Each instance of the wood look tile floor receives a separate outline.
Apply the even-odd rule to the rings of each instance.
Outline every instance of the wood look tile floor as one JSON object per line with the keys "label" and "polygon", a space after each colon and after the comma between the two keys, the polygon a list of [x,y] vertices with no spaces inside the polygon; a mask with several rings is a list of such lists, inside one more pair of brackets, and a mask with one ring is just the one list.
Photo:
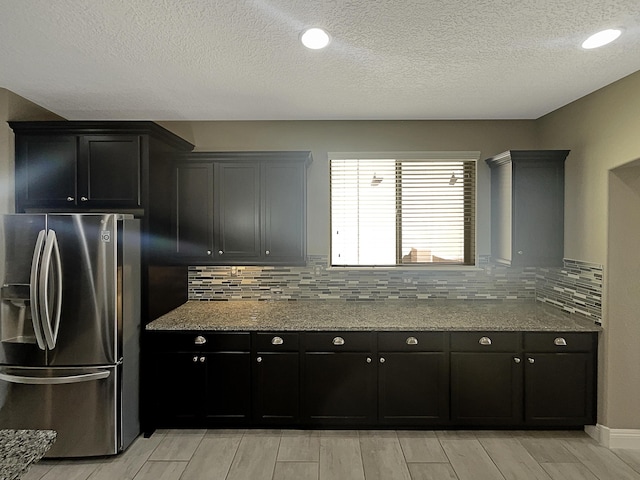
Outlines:
{"label": "wood look tile floor", "polygon": [[590,480],[640,480],[640,450],[610,450],[600,446],[582,431],[404,431],[214,430],[160,430],[148,439],[139,437],[124,454],[112,457],[72,460],[44,460],[32,466],[22,480]]}

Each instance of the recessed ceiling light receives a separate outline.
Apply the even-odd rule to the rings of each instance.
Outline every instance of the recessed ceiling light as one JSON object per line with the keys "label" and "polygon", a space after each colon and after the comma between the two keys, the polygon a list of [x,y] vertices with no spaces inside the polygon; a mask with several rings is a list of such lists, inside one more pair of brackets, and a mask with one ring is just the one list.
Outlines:
{"label": "recessed ceiling light", "polygon": [[330,38],[326,31],[320,28],[314,28],[310,28],[304,31],[303,32],[300,37],[301,41],[305,47],[316,50],[321,49],[327,46],[330,42]]}
{"label": "recessed ceiling light", "polygon": [[587,49],[591,49],[600,47],[612,42],[618,38],[621,34],[621,30],[617,29],[607,29],[592,35],[588,38],[582,43],[582,48]]}

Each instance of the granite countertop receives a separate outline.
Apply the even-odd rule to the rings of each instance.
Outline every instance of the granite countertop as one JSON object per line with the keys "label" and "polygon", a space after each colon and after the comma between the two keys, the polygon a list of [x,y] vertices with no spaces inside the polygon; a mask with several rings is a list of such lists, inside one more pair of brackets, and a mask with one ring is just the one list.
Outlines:
{"label": "granite countertop", "polygon": [[305,301],[189,301],[147,325],[145,329],[156,331],[204,330],[219,331],[396,331],[403,330],[426,331],[537,331],[588,332],[600,331],[601,327],[592,320],[581,315],[565,312],[555,307],[537,301],[501,301],[399,300],[361,302],[334,300],[309,300]]}
{"label": "granite countertop", "polygon": [[51,430],[10,430],[4,429],[0,431],[0,479],[7,480],[19,479],[25,473],[26,473],[31,465],[41,459],[53,444],[56,438],[56,432]]}

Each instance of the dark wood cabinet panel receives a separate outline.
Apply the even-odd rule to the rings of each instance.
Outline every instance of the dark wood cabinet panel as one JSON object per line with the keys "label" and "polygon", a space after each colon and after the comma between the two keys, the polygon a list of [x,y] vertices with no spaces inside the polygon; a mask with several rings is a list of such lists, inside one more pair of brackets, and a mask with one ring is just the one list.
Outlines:
{"label": "dark wood cabinet panel", "polygon": [[305,174],[306,164],[298,162],[282,161],[266,163],[262,167],[263,188],[262,215],[263,221],[262,241],[265,258],[271,262],[292,264],[301,262],[305,258],[306,230]]}
{"label": "dark wood cabinet panel", "polygon": [[167,427],[196,425],[202,415],[202,407],[206,393],[204,381],[205,373],[205,363],[200,361],[200,356],[192,352],[163,352],[153,354],[150,369],[153,373],[153,395],[149,397],[154,413],[156,427]]}
{"label": "dark wood cabinet panel", "polygon": [[578,426],[594,423],[594,372],[593,355],[589,353],[527,353],[525,363],[525,422],[532,426]]}
{"label": "dark wood cabinet panel", "polygon": [[77,171],[77,141],[74,135],[30,135],[16,135],[16,162],[15,166],[16,186],[16,203],[17,211],[22,211],[26,208],[37,208],[45,205],[60,208],[64,208],[75,204],[77,196],[76,185]]}
{"label": "dark wood cabinet panel", "polygon": [[141,173],[141,152],[140,137],[136,135],[84,135],[79,137],[79,145],[78,180],[80,200],[89,206],[122,207],[139,207],[141,203],[140,179]]}
{"label": "dark wood cabinet panel", "polygon": [[490,425],[498,426],[503,425],[512,426],[522,424],[522,360],[516,353],[451,352],[451,415],[453,423],[459,425],[483,426]]}
{"label": "dark wood cabinet panel", "polygon": [[299,392],[299,355],[298,351],[290,352],[270,352],[258,351],[255,356],[254,369],[254,417],[257,422],[265,424],[284,424],[291,425],[299,422],[299,407],[300,403]]}
{"label": "dark wood cabinet panel", "polygon": [[208,261],[212,258],[214,246],[213,229],[213,190],[214,172],[212,163],[180,163],[175,166],[175,194],[176,206],[173,223],[174,229],[175,248],[174,255],[188,262]]}
{"label": "dark wood cabinet panel", "polygon": [[491,168],[491,201],[492,217],[491,224],[492,246],[492,258],[497,262],[517,266],[547,266],[562,265],[564,246],[564,164],[569,150],[511,150],[485,160]]}
{"label": "dark wood cabinet panel", "polygon": [[243,262],[253,259],[257,259],[262,256],[260,224],[260,164],[256,162],[230,162],[215,164],[215,187],[216,221],[215,225],[217,239],[215,257],[218,261],[227,262]]}
{"label": "dark wood cabinet panel", "polygon": [[[306,264],[306,169],[310,159],[310,152],[198,152],[181,156],[174,173],[176,180],[173,231],[187,231],[192,238],[193,253],[173,255],[174,261],[191,264],[246,265],[265,265],[274,264],[287,265]],[[213,181],[195,178],[197,168],[202,169],[208,164],[212,169]],[[177,235],[174,253],[185,249],[178,244],[185,240]],[[190,168],[194,169],[191,177],[187,178],[185,171]],[[194,208],[199,209],[197,213],[188,212]],[[196,252],[212,252],[200,255]]]}
{"label": "dark wood cabinet panel", "polygon": [[304,356],[304,374],[302,382],[303,422],[311,424],[340,425],[351,425],[374,424],[376,420],[376,365],[370,353],[358,352],[306,352]]}
{"label": "dark wood cabinet panel", "polygon": [[204,414],[208,424],[219,424],[234,425],[247,423],[251,417],[251,375],[250,352],[218,352],[205,354],[206,372],[206,377],[200,380],[206,387]]}
{"label": "dark wood cabinet panel", "polygon": [[449,383],[447,354],[440,352],[418,352],[414,353],[396,352],[380,352],[378,362],[378,419],[381,424],[398,425],[433,425],[449,422]]}

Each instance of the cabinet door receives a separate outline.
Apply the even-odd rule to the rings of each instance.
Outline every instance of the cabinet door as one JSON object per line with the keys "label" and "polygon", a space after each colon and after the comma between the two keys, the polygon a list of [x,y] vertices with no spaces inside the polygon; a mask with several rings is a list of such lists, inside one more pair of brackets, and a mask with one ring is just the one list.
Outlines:
{"label": "cabinet door", "polygon": [[260,165],[256,162],[217,163],[215,173],[215,196],[216,214],[215,225],[217,250],[213,253],[218,263],[233,263],[254,262],[261,256],[260,233]]}
{"label": "cabinet door", "polygon": [[176,165],[175,170],[175,193],[174,230],[175,248],[174,252],[177,258],[188,263],[199,260],[210,261],[212,257],[214,248],[213,217],[213,163],[195,163],[187,162]]}
{"label": "cabinet door", "polygon": [[186,352],[158,352],[152,356],[153,360],[153,395],[150,399],[154,406],[155,418],[154,427],[168,427],[195,426],[202,413],[202,403],[205,395],[204,380],[204,357],[196,353]]}
{"label": "cabinet door", "polygon": [[16,156],[15,160],[16,178],[16,210],[21,213],[26,208],[58,208],[73,207],[76,203],[76,185],[77,143],[76,137],[72,135],[17,135],[16,140]]}
{"label": "cabinet door", "polygon": [[206,354],[206,390],[204,410],[207,423],[215,425],[222,424],[235,425],[247,423],[250,419],[251,409],[251,393],[250,352],[216,352]]}
{"label": "cabinet door", "polygon": [[254,364],[254,409],[256,421],[267,424],[294,424],[298,422],[299,416],[299,354],[295,352],[258,352]]}
{"label": "cabinet door", "polygon": [[79,205],[115,207],[140,207],[140,196],[141,149],[140,138],[134,135],[96,135],[94,136],[81,136],[79,146],[78,181]]}
{"label": "cabinet door", "polygon": [[303,421],[316,424],[337,425],[373,424],[376,420],[376,365],[370,353],[360,353],[308,352],[304,355],[303,392]]}
{"label": "cabinet door", "polygon": [[417,353],[397,353],[381,352],[379,356],[378,377],[379,420],[382,424],[399,425],[407,424],[412,425],[445,423],[449,418],[449,387],[446,354],[421,352]]}
{"label": "cabinet door", "polygon": [[512,265],[534,265],[539,266],[562,265],[564,246],[564,167],[563,163],[540,160],[536,162],[513,162],[513,207],[512,216],[513,228]]}
{"label": "cabinet door", "polygon": [[305,193],[306,185],[305,181],[306,167],[304,163],[298,162],[276,162],[265,163],[262,168],[263,201],[262,205],[263,227],[262,231],[265,260],[270,263],[304,264],[306,252],[306,210]]}
{"label": "cabinet door", "polygon": [[513,426],[521,423],[522,411],[522,363],[520,357],[510,353],[478,353],[452,352],[451,357],[451,416],[454,424],[475,425],[508,425]]}
{"label": "cabinet door", "polygon": [[527,353],[525,363],[525,419],[528,425],[577,426],[595,423],[594,402],[594,368],[593,355],[589,353]]}

